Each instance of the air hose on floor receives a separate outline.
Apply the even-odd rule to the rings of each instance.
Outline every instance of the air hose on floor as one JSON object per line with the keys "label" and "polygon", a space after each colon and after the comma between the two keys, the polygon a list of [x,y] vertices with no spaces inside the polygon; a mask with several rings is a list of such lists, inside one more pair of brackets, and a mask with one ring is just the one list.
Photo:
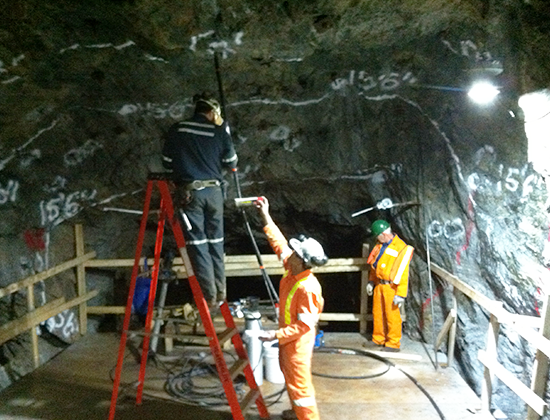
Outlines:
{"label": "air hose on floor", "polygon": [[373,358],[387,364],[387,369],[380,373],[361,376],[341,376],[322,374],[316,372],[312,372],[313,375],[327,378],[340,379],[365,379],[377,377],[382,375],[389,371],[392,367],[398,370],[413,382],[417,387],[428,399],[442,420],[447,420],[435,401],[427,391],[413,376],[397,366],[390,360],[372,352],[348,348],[324,347],[318,347],[313,351],[321,353],[341,354],[346,355],[359,355]]}

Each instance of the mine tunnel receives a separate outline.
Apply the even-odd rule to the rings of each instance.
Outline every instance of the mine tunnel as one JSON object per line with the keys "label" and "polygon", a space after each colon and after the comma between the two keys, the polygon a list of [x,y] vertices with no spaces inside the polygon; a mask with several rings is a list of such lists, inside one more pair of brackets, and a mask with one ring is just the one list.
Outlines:
{"label": "mine tunnel", "polygon": [[[354,0],[332,1],[231,0],[170,2],[158,0],[57,1],[13,0],[0,5],[0,419],[292,418],[287,410],[299,406],[284,380],[272,383],[243,361],[240,373],[227,370],[231,359],[250,360],[264,332],[278,331],[296,290],[277,301],[287,274],[276,255],[258,204],[240,206],[237,199],[266,196],[272,221],[297,248],[290,248],[317,280],[324,300],[317,325],[300,322],[314,342],[312,371],[319,414],[324,419],[375,418],[390,414],[397,419],[547,419],[548,401],[550,224],[548,187],[550,128],[550,5],[544,0]],[[194,181],[213,181],[193,189],[195,197],[220,189],[223,227],[216,240],[227,284],[224,293],[206,297],[193,251],[201,245],[178,194]],[[191,131],[192,135],[222,139],[232,152],[222,156],[220,177],[177,178],[177,157],[167,142]],[[377,304],[383,285],[402,297],[392,315],[402,321],[400,345],[377,342]],[[190,367],[210,377],[214,396],[189,397],[176,370]],[[388,252],[398,260],[405,246],[411,247],[403,267],[386,280],[378,276],[378,256]],[[311,265],[306,238],[315,238],[329,261]],[[403,248],[381,247],[379,222],[404,243]],[[278,352],[272,347],[272,359],[262,353],[257,363],[279,374]],[[398,293],[394,275],[405,269],[408,289]],[[235,322],[234,333],[223,346],[217,335]],[[193,121],[200,101],[209,106]],[[136,310],[138,297],[146,309]]]}

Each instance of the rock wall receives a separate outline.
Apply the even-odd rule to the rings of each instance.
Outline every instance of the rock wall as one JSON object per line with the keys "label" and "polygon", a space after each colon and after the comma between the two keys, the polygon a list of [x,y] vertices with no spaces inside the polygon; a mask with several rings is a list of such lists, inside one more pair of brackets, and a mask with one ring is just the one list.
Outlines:
{"label": "rock wall", "polygon": [[[527,140],[518,96],[548,87],[548,6],[542,1],[325,1],[188,1],[178,4],[160,0],[97,1],[93,2],[18,0],[3,6],[0,26],[0,288],[72,257],[72,223],[84,223],[86,248],[96,250],[99,258],[132,257],[139,217],[119,210],[141,210],[147,172],[158,170],[162,136],[173,122],[190,115],[192,94],[205,90],[219,94],[218,81],[222,82],[226,114],[239,157],[239,179],[244,195],[267,195],[272,203],[274,217],[288,234],[307,233],[319,239],[332,257],[359,255],[370,222],[381,216],[389,219],[399,234],[416,249],[407,309],[406,333],[430,342],[450,309],[450,290],[435,276],[431,285],[426,266],[428,249],[432,260],[516,314],[538,315],[547,290],[542,253],[548,245],[548,174],[536,172],[527,160]],[[478,393],[483,372],[476,353],[485,346],[488,316],[466,298],[460,301],[457,355],[462,373]],[[512,331],[502,329],[498,359],[529,385],[533,350]],[[502,90],[497,103],[481,108],[470,102],[465,91],[480,68],[504,70],[494,78]],[[230,204],[236,189],[230,188],[227,209],[227,253],[252,253],[239,212]],[[28,345],[23,336],[0,347],[2,367],[6,385],[31,369],[14,367]],[[523,405],[507,388],[498,386],[494,405],[521,419]],[[112,302],[114,295],[113,274],[92,272],[87,279],[101,288],[101,297],[92,302]],[[0,300],[0,323],[15,318],[17,311],[8,311],[21,296]],[[342,299],[344,311],[357,311],[357,289]],[[48,282],[43,293],[46,301],[58,293]],[[352,218],[353,212],[373,206],[373,211]],[[254,224],[261,248],[267,252],[265,241]],[[337,293],[326,280],[325,291]]]}

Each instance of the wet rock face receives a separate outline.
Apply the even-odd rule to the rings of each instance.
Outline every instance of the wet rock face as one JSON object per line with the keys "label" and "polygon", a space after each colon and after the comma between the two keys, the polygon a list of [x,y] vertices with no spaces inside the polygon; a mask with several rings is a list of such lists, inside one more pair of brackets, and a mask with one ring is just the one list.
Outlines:
{"label": "wet rock face", "polygon": [[[172,123],[192,114],[192,94],[207,89],[222,98],[239,157],[239,178],[243,194],[269,196],[274,217],[288,235],[305,233],[320,239],[331,257],[359,256],[371,221],[383,216],[416,251],[407,308],[407,333],[431,341],[450,309],[450,290],[436,277],[431,285],[426,266],[428,249],[433,261],[514,313],[538,316],[547,293],[543,252],[548,246],[548,190],[544,173],[536,172],[527,160],[527,141],[518,96],[548,87],[548,5],[542,1],[419,1],[289,2],[185,2],[181,4],[153,0],[44,3],[36,0],[19,0],[3,6],[0,28],[0,287],[72,257],[72,223],[84,223],[87,249],[97,250],[99,258],[132,257],[139,217],[119,210],[141,210],[147,172],[159,170],[162,137]],[[476,353],[484,347],[488,316],[465,298],[460,302],[457,357],[467,379],[478,392],[483,372]],[[511,331],[501,330],[500,360],[529,383],[533,351]],[[504,70],[495,78],[502,91],[498,103],[481,108],[470,103],[464,92],[480,68]],[[240,212],[232,205],[234,186],[228,196],[226,242],[229,254],[252,253]],[[498,406],[509,414],[524,407],[508,389],[499,389]],[[341,312],[357,311],[358,288],[344,302]],[[250,215],[261,249],[268,252],[256,218]],[[108,275],[93,272],[94,284],[109,284]],[[101,294],[104,303],[111,303],[113,292],[107,288]],[[54,287],[46,283],[46,300],[54,295]],[[5,323],[17,313],[1,311]],[[352,218],[353,212],[372,207],[371,211]],[[0,309],[14,303],[2,298]]]}

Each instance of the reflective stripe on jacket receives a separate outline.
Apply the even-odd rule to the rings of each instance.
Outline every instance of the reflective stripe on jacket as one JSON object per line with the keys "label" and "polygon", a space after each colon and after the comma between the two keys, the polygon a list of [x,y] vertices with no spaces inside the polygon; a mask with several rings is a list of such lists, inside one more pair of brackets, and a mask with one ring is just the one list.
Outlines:
{"label": "reflective stripe on jacket", "polygon": [[413,256],[414,248],[408,245],[396,235],[395,235],[391,242],[384,251],[382,255],[379,259],[376,267],[371,267],[378,257],[383,244],[378,243],[368,257],[367,263],[371,265],[369,280],[378,285],[379,280],[391,281],[396,286],[396,294],[402,297],[407,297],[409,270],[409,264]]}
{"label": "reflective stripe on jacket", "polygon": [[208,120],[204,114],[195,114],[192,118],[172,125],[168,131],[162,153],[163,164],[166,169],[173,171],[175,181],[181,183],[196,180],[208,180],[213,179],[222,180],[222,167],[236,168],[238,158],[233,145],[228,124],[217,126]]}
{"label": "reflective stripe on jacket", "polygon": [[296,275],[292,275],[287,264],[288,258],[293,252],[288,245],[287,240],[275,224],[268,224],[263,228],[274,251],[283,261],[285,272],[279,286],[280,303],[279,314],[279,328],[277,335],[280,345],[296,340],[309,333],[315,334],[315,327],[324,304],[321,287],[317,279],[310,270],[306,270]]}

